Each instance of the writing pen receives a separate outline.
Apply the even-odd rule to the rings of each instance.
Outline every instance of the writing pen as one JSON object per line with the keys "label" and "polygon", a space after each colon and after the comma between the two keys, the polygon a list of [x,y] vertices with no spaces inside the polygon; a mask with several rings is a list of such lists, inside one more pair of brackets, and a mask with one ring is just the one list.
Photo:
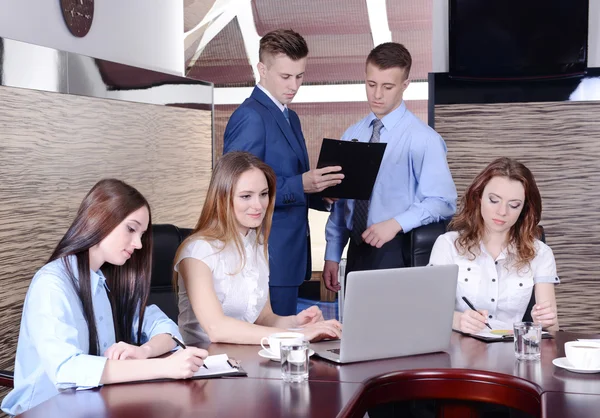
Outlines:
{"label": "writing pen", "polygon": [[[176,336],[172,335],[171,336],[172,338],[177,345],[183,349],[185,349],[187,348],[185,344],[179,339]],[[207,369],[209,368],[205,365],[207,364],[203,364],[202,368],[203,367]]]}
{"label": "writing pen", "polygon": [[[474,306],[467,298],[463,296],[462,298],[465,303],[469,306],[469,308],[477,312],[478,312],[476,308]],[[486,321],[485,325],[491,330],[492,330],[491,326]]]}

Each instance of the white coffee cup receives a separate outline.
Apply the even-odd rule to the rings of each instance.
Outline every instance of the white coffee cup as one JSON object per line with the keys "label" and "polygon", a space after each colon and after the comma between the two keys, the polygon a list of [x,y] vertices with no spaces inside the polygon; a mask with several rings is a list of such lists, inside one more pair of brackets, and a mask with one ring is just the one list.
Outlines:
{"label": "white coffee cup", "polygon": [[600,370],[600,343],[595,342],[577,341],[570,341],[565,344],[565,352],[567,359],[571,365],[578,369]]}
{"label": "white coffee cup", "polygon": [[[282,332],[280,333],[271,334],[269,337],[263,337],[261,340],[261,344],[262,348],[270,354],[275,357],[280,357],[280,348],[282,343],[286,343],[296,341],[300,341],[305,339],[305,337],[302,333],[292,332]],[[265,341],[266,343],[269,346],[265,346]]]}

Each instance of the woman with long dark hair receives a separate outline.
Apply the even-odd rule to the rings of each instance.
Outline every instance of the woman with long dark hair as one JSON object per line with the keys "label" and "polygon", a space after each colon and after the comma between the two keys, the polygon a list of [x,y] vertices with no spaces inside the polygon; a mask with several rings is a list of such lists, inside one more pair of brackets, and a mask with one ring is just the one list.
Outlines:
{"label": "woman with long dark hair", "polygon": [[[507,158],[499,158],[490,163],[474,180],[462,198],[460,209],[449,225],[451,231],[438,238],[431,253],[430,264],[458,264],[459,272],[453,328],[469,333],[476,333],[484,329],[488,321],[494,320],[511,325],[522,320],[533,291],[536,303],[531,312],[532,319],[550,330],[558,330],[558,321],[554,285],[559,283],[554,256],[551,248],[538,239],[542,207],[541,196],[531,171],[520,162]],[[466,297],[479,311],[473,311],[461,298]]]}
{"label": "woman with long dark hair", "polygon": [[[280,316],[273,313],[269,298],[269,268],[267,247],[275,201],[275,174],[269,166],[248,152],[232,152],[224,155],[215,166],[199,221],[191,235],[180,246],[176,255],[174,281],[179,290],[179,326],[186,341],[192,343],[207,341],[246,344],[259,344],[262,337],[292,328],[304,333],[308,339],[337,338],[341,335],[341,324],[335,320],[324,321],[321,311],[316,305],[292,316]],[[305,237],[298,237],[298,245],[305,241]]]}
{"label": "woman with long dark hair", "polygon": [[205,350],[189,348],[162,359],[153,359],[176,348],[171,335],[179,336],[177,326],[154,305],[146,306],[150,287],[152,235],[145,232],[151,223],[150,209],[147,201],[137,190],[119,180],[105,179],[95,185],[82,202],[75,219],[46,264],[34,276],[25,298],[15,364],[14,388],[3,401],[2,408],[8,414],[15,415],[27,410],[68,388],[90,388],[105,384],[161,378],[189,378],[198,370],[207,354]]}

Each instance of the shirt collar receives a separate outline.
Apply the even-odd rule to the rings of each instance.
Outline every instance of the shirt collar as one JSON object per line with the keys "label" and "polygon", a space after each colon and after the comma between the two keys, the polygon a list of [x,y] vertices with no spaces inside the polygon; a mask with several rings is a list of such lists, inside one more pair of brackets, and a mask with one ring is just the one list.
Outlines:
{"label": "shirt collar", "polygon": [[255,85],[270,98],[273,102],[280,110],[282,113],[286,107],[287,109],[287,105],[284,105],[274,98],[268,90],[260,84]]}
{"label": "shirt collar", "polygon": [[[508,254],[510,253],[511,248],[513,248],[512,244],[511,244],[507,247],[505,247],[494,261],[499,261],[508,258]],[[488,253],[485,246],[483,242],[480,242],[480,249],[481,253],[486,255],[492,258],[491,254]]]}
{"label": "shirt collar", "polygon": [[[105,286],[108,291],[110,291],[106,283],[106,279],[101,270],[95,272],[90,269],[90,283],[93,296],[96,294],[98,290]],[[78,282],[79,280],[79,274],[77,264],[77,258],[74,254],[66,257],[66,261],[70,264],[71,270],[74,274]]]}
{"label": "shirt collar", "polygon": [[[402,118],[406,112],[406,106],[403,100],[402,103],[394,110],[382,118],[381,119],[382,122],[387,131],[390,131]],[[371,126],[377,117],[372,111],[368,117],[367,121],[369,126]]]}
{"label": "shirt collar", "polygon": [[242,235],[242,240],[245,248],[251,247],[255,245],[256,241],[256,230],[253,228],[251,228],[246,235]]}

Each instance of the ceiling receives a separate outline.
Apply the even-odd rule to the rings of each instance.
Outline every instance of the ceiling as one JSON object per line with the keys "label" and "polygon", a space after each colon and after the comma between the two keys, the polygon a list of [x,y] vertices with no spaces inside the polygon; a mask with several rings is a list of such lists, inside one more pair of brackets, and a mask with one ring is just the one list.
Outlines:
{"label": "ceiling", "polygon": [[431,67],[432,0],[188,0],[184,0],[186,76],[212,82],[218,87],[235,87],[252,86],[256,83],[255,66],[258,60],[258,44],[261,36],[272,30],[281,28],[292,29],[304,35],[310,50],[304,84],[346,84],[359,83],[364,80],[364,64],[366,56],[376,43],[391,41],[403,43],[413,55],[412,80],[426,80]]}

